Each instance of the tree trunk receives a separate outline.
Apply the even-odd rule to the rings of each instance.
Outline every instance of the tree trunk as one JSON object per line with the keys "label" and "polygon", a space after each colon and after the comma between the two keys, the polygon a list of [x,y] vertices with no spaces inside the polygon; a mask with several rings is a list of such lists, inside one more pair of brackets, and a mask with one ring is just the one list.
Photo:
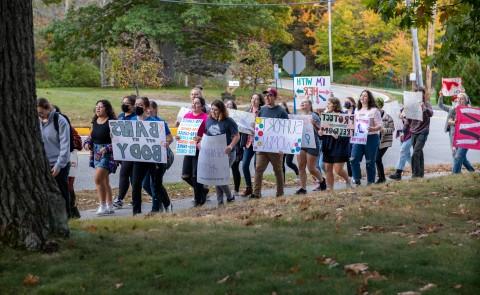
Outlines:
{"label": "tree trunk", "polygon": [[106,72],[107,57],[107,53],[103,45],[101,46],[100,61],[100,83],[102,88],[104,88],[108,86],[108,84]]}
{"label": "tree trunk", "polygon": [[163,73],[165,80],[165,85],[171,85],[175,81],[176,65],[175,66],[176,58],[176,51],[175,44],[171,42],[157,42],[155,45],[155,42],[151,42],[152,48],[156,53],[160,55],[163,63]]}
{"label": "tree trunk", "polygon": [[13,247],[24,247],[32,250],[41,249],[51,234],[57,234],[68,235],[68,227],[64,201],[54,179],[51,175],[49,165],[46,159],[41,137],[36,108],[32,5],[32,0],[20,0],[16,1],[0,0],[0,34],[2,40],[0,44],[0,95],[3,105],[0,109],[0,219],[0,242]]}

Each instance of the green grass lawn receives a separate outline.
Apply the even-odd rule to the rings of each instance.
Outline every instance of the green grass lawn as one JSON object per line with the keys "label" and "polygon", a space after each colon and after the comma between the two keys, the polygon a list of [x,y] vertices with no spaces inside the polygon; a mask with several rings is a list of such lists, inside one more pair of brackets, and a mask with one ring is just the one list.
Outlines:
{"label": "green grass lawn", "polygon": [[[395,294],[399,292],[416,291],[429,284],[436,285],[422,294],[480,294],[480,176],[476,173],[432,179],[398,182],[330,194],[319,193],[301,197],[267,199],[230,204],[221,209],[194,209],[172,215],[157,215],[153,217],[71,221],[71,239],[59,241],[60,250],[52,254],[27,252],[0,247],[0,294],[365,294]],[[368,270],[357,274],[345,271],[346,266],[354,263],[368,263]],[[30,274],[37,278],[24,280]]]}
{"label": "green grass lawn", "polygon": [[[37,88],[37,97],[45,97],[54,104],[59,106],[62,111],[72,120],[72,124],[76,127],[89,127],[96,101],[100,99],[108,99],[112,104],[116,113],[120,113],[121,100],[123,96],[135,93],[134,89],[91,88]],[[171,101],[190,102],[189,98],[190,88],[163,88],[159,89],[142,89],[139,95],[160,100]],[[175,107],[162,107],[159,108],[159,115],[173,125],[179,108]],[[251,90],[245,89],[236,89],[234,93],[239,104],[246,104],[250,102]],[[221,97],[221,93],[226,90],[219,88],[205,88],[204,95],[209,102]],[[287,98],[291,95],[289,91],[281,90],[280,94]]]}

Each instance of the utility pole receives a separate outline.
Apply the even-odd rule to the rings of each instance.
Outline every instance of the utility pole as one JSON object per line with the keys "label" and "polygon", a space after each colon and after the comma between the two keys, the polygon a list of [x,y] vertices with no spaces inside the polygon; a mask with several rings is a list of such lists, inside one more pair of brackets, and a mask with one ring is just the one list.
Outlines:
{"label": "utility pole", "polygon": [[[101,45],[100,60],[100,77],[101,87],[103,88],[108,86],[106,74],[106,66],[107,56],[107,52],[104,47],[102,43]],[[103,8],[107,3],[107,0],[101,0],[100,2],[100,6]]]}
{"label": "utility pole", "polygon": [[[418,32],[416,27],[412,26],[411,28],[412,42],[414,52],[415,64],[416,81],[417,87],[424,87],[421,63],[419,48],[418,41]],[[407,8],[408,7],[409,8],[411,3],[410,0],[405,0]]]}
{"label": "utility pole", "polygon": [[331,84],[333,81],[333,67],[332,48],[332,40],[331,33],[332,29],[331,20],[331,4],[332,0],[328,0],[328,33],[329,53],[329,60],[330,80]]}
{"label": "utility pole", "polygon": [[[428,27],[427,38],[427,53],[426,51],[427,57],[428,57],[432,56],[434,52],[435,32],[435,28],[436,14],[437,8],[436,3],[433,8],[432,15],[432,20]],[[426,89],[429,96],[432,92],[432,70],[430,64],[426,64]]]}

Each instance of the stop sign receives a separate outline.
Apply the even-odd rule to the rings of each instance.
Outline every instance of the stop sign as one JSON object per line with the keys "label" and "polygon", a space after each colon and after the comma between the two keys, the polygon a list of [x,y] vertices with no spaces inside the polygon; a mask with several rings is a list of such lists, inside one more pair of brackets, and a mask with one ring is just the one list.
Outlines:
{"label": "stop sign", "polygon": [[294,50],[287,52],[284,56],[282,60],[282,65],[283,69],[289,73],[291,75],[296,75],[300,73],[305,69],[306,59],[304,55],[299,51],[295,50]]}

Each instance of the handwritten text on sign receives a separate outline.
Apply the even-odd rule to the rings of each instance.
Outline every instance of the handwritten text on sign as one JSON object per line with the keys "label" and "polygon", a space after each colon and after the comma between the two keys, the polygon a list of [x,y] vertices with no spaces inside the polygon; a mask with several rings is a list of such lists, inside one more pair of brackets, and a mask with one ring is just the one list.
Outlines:
{"label": "handwritten text on sign", "polygon": [[202,122],[202,119],[189,119],[183,118],[177,130],[177,136],[181,138],[177,140],[176,153],[178,155],[192,155],[192,156],[196,154],[196,142],[194,139],[197,135],[198,130]]}
{"label": "handwritten text on sign", "polygon": [[256,119],[254,145],[254,151],[278,153],[281,152],[288,154],[298,154],[300,151],[302,146],[303,120],[295,120],[272,118],[265,118],[257,117]]}
{"label": "handwritten text on sign", "polygon": [[462,79],[458,77],[459,78],[442,78],[442,89],[441,89],[443,96],[452,96],[464,91],[464,89],[462,85]]}
{"label": "handwritten text on sign", "polygon": [[157,121],[136,121],[110,120],[109,122],[112,138],[113,155],[115,160],[126,161],[146,162],[163,163],[167,163],[167,155],[165,145],[166,140],[165,127],[165,123]]}
{"label": "handwritten text on sign", "polygon": [[357,118],[354,122],[355,126],[354,133],[352,137],[350,139],[350,143],[366,145],[367,141],[368,133],[368,128],[370,123],[370,119],[361,119]]}
{"label": "handwritten text on sign", "polygon": [[454,138],[453,142],[454,146],[469,149],[473,149],[480,150],[480,108],[468,107],[462,107],[460,106],[456,108],[456,121]]}
{"label": "handwritten text on sign", "polygon": [[316,148],[315,136],[315,132],[314,127],[312,123],[312,116],[310,115],[303,115],[289,114],[289,119],[303,120],[304,124],[303,124],[302,145],[303,148]]}
{"label": "handwritten text on sign", "polygon": [[230,169],[228,156],[225,152],[226,145],[226,134],[221,134],[223,135],[211,136],[204,135],[202,139],[198,162],[197,173],[197,182],[207,185],[228,185],[230,182]]}
{"label": "handwritten text on sign", "polygon": [[229,109],[228,111],[229,115],[237,124],[239,132],[242,133],[252,135],[254,134],[255,120],[255,114],[249,112],[241,111],[233,109]]}
{"label": "handwritten text on sign", "polygon": [[304,99],[308,99],[312,101],[313,107],[315,109],[322,108],[326,108],[327,104],[327,100],[330,95],[331,91],[330,82],[330,77],[326,76],[315,76],[311,77],[295,77],[294,82],[294,90],[295,98],[298,102]]}
{"label": "handwritten text on sign", "polygon": [[412,92],[404,91],[404,111],[406,118],[411,119],[422,121],[423,121],[423,114],[421,104],[423,100],[423,93],[421,92]]}
{"label": "handwritten text on sign", "polygon": [[321,113],[321,129],[324,135],[330,135],[348,137],[352,137],[354,134],[354,114],[329,113]]}

